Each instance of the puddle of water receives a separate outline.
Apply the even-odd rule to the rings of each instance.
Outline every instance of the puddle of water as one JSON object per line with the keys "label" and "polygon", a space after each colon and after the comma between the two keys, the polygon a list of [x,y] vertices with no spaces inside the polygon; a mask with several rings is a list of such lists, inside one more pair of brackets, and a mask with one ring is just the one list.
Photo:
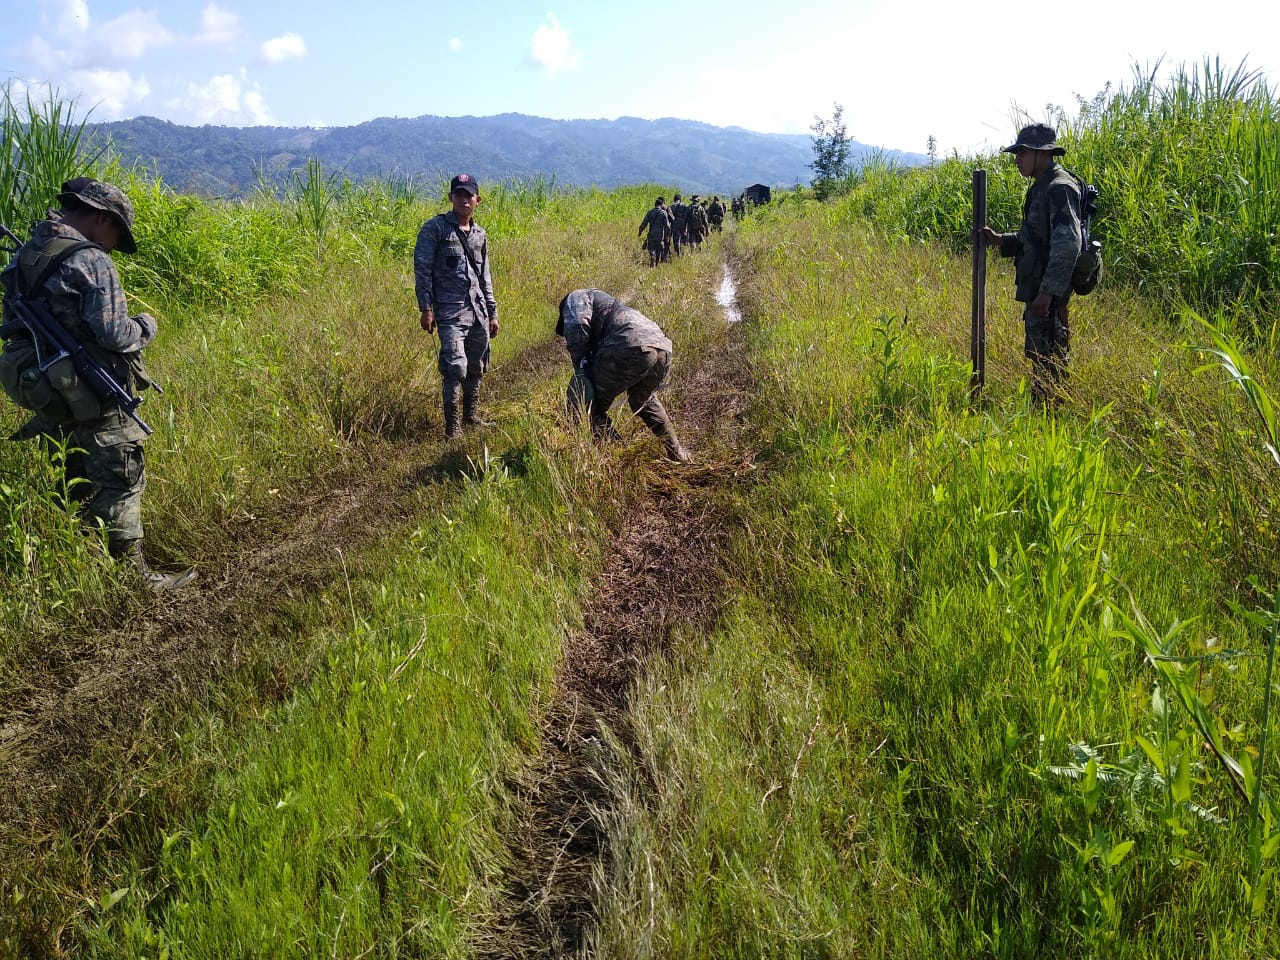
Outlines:
{"label": "puddle of water", "polygon": [[742,316],[736,301],[736,285],[730,272],[726,267],[721,286],[715,296],[716,301],[723,309],[726,321],[730,323],[741,322]]}

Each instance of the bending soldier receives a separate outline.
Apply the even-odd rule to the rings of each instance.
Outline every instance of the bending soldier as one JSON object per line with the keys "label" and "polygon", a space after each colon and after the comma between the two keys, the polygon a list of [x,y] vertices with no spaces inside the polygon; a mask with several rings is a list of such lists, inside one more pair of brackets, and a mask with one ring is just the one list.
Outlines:
{"label": "bending soldier", "polygon": [[639,312],[599,289],[580,289],[569,292],[560,303],[555,334],[563,337],[576,372],[586,377],[591,386],[588,404],[592,430],[597,439],[619,439],[608,412],[616,398],[625,390],[630,408],[664,444],[666,456],[673,461],[687,463],[692,459],[678,439],[668,414],[656,394],[670,370],[672,344],[657,324]]}
{"label": "bending soldier", "polygon": [[445,439],[453,439],[459,435],[458,396],[462,397],[462,425],[486,426],[478,411],[480,385],[490,359],[490,340],[499,333],[498,312],[487,256],[487,234],[472,217],[481,200],[476,180],[465,172],[452,178],[449,197],[453,209],[428,220],[419,231],[414,252],[415,287],[421,326],[428,334],[439,331],[440,345],[438,367],[441,377]]}

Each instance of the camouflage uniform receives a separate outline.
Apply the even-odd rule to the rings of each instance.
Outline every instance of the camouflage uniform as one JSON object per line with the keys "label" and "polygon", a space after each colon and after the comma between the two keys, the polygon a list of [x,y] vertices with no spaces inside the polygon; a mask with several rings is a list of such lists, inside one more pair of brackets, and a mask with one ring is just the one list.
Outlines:
{"label": "camouflage uniform", "polygon": [[688,242],[695,249],[699,249],[708,229],[708,222],[707,211],[695,197],[690,206],[687,233]]}
{"label": "camouflage uniform", "polygon": [[685,463],[690,457],[679,441],[668,414],[656,394],[670,370],[672,345],[658,325],[639,312],[597,288],[571,291],[561,302],[556,334],[564,336],[575,370],[584,372],[591,382],[593,394],[590,407],[590,417],[593,433],[599,438],[617,438],[608,412],[616,398],[625,390],[630,408],[664,443],[668,458]]}
{"label": "camouflage uniform", "polygon": [[[415,289],[419,310],[434,309],[440,340],[438,369],[442,379],[442,396],[446,411],[456,409],[460,387],[467,418],[474,418],[480,384],[490,359],[490,319],[497,319],[498,307],[494,296],[487,255],[487,236],[483,228],[473,221],[468,231],[461,230],[456,214],[450,211],[426,221],[418,234],[414,252]],[[471,253],[468,259],[463,243]]]}
{"label": "camouflage uniform", "polygon": [[677,255],[681,254],[683,245],[687,242],[687,229],[689,217],[689,206],[681,202],[681,197],[677,194],[669,210],[673,216],[672,225],[674,250]]}
{"label": "camouflage uniform", "polygon": [[[1081,247],[1082,231],[1079,215],[1079,186],[1073,175],[1053,159],[1030,186],[1024,200],[1022,225],[1017,233],[1001,235],[1000,250],[1002,256],[1015,258],[1015,299],[1024,304],[1024,354],[1032,363],[1032,389],[1040,399],[1055,399],[1068,373],[1070,332],[1068,310],[1072,292],[1071,279]],[[1032,141],[1033,148],[1042,141],[1055,157],[1066,151],[1057,146],[1050,128],[1034,125],[1020,132],[1020,143],[1004,150],[1011,152],[1024,140],[1039,134],[1042,139]],[[1032,309],[1032,301],[1043,292],[1052,296],[1048,316],[1038,316]]]}
{"label": "camouflage uniform", "polygon": [[718,231],[722,230],[722,226],[726,211],[724,204],[720,201],[718,197],[715,197],[707,210],[707,215],[711,229]]}
{"label": "camouflage uniform", "polygon": [[[44,435],[46,442],[66,445],[65,473],[70,497],[80,505],[82,515],[92,523],[100,522],[106,528],[110,554],[122,557],[142,541],[141,500],[145,485],[144,430],[117,407],[107,407],[97,419],[51,423],[36,419],[19,435]],[[156,334],[156,322],[147,314],[130,317],[116,267],[108,253],[96,246],[77,251],[61,263],[43,285],[44,297],[54,317],[131,393],[150,385],[141,361],[141,351]],[[43,248],[56,238],[82,242],[86,238],[51,213],[51,219],[37,223],[27,247]],[[6,292],[15,289],[19,258],[15,256],[0,274]],[[115,187],[117,202],[129,203]],[[5,321],[12,319],[6,303]]]}
{"label": "camouflage uniform", "polygon": [[646,213],[639,228],[638,235],[648,231],[646,245],[649,255],[650,266],[654,266],[664,259],[664,251],[670,238],[672,226],[664,205],[660,201]]}

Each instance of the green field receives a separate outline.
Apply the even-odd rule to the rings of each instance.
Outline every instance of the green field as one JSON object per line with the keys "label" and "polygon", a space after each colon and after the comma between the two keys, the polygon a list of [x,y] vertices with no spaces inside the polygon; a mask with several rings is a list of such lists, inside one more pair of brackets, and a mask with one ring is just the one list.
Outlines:
{"label": "green field", "polygon": [[[1024,185],[1001,157],[955,157],[918,170],[861,169],[824,203],[793,190],[713,236],[702,252],[650,270],[634,234],[659,185],[603,193],[535,181],[489,187],[482,205],[503,323],[486,386],[487,429],[442,441],[433,342],[418,328],[410,256],[418,225],[443,208],[441,184],[347,183],[316,165],[286,193],[232,203],[181,196],[103,155],[91,168],[127,189],[138,211],[139,254],[117,259],[127,291],[162,322],[147,362],[166,392],[148,399],[147,543],[158,560],[196,563],[202,579],[182,596],[144,597],[60,504],[57,466],[30,444],[0,445],[0,914],[0,956],[136,958],[320,957],[1269,958],[1280,956],[1275,875],[1280,829],[1271,691],[1280,609],[1276,320],[1275,98],[1252,77],[1203,66],[1160,88],[1140,77],[1061,119],[1070,163],[1100,186],[1107,281],[1074,305],[1071,398],[1049,414],[1030,398],[1011,269],[991,261],[986,388],[969,394],[969,172],[990,169],[992,224],[1014,228]],[[667,404],[695,463],[671,466],[635,417],[619,415],[622,444],[598,447],[561,414],[569,360],[553,336],[556,302],[583,285],[610,290],[660,322],[676,346]],[[26,228],[77,161],[76,132],[59,105],[7,104],[5,131],[21,148],[1,179],[5,219]],[[729,271],[743,320],[732,324],[714,298]],[[18,426],[20,410],[2,407],[0,431]]]}

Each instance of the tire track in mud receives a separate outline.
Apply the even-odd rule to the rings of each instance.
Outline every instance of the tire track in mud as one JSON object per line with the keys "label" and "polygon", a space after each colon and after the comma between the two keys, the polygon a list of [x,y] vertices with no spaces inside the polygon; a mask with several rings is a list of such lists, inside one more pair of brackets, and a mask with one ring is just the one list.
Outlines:
{"label": "tire track in mud", "polygon": [[[218,679],[245,662],[244,641],[269,632],[287,636],[293,627],[290,606],[296,599],[339,587],[346,575],[347,556],[358,556],[410,522],[420,490],[466,471],[466,449],[437,440],[439,422],[431,421],[420,428],[427,438],[407,440],[378,452],[323,492],[287,503],[281,513],[260,520],[236,549],[200,560],[201,578],[181,593],[132,603],[70,657],[51,660],[0,706],[0,837],[40,834],[51,828],[101,816],[94,813],[118,786],[122,761],[104,762],[101,751],[119,759],[131,757],[145,745],[150,727],[181,701],[205,698]],[[519,397],[560,362],[562,352],[554,341],[536,344],[495,370],[494,403]],[[269,680],[282,697],[297,678],[277,676]]]}
{"label": "tire track in mud", "polygon": [[496,913],[476,935],[478,954],[490,960],[537,957],[562,958],[591,956],[602,882],[609,874],[609,823],[619,802],[608,767],[619,745],[634,752],[628,717],[633,687],[645,659],[663,654],[675,632],[707,632],[719,618],[724,591],[722,564],[731,534],[718,491],[752,469],[750,457],[743,455],[752,387],[741,326],[727,323],[722,335],[708,346],[682,384],[683,403],[672,411],[677,430],[701,463],[642,476],[646,490],[615,536],[612,554],[584,608],[584,626],[566,638],[552,702],[543,720],[541,752],[508,786],[517,806],[507,846],[513,866]]}

